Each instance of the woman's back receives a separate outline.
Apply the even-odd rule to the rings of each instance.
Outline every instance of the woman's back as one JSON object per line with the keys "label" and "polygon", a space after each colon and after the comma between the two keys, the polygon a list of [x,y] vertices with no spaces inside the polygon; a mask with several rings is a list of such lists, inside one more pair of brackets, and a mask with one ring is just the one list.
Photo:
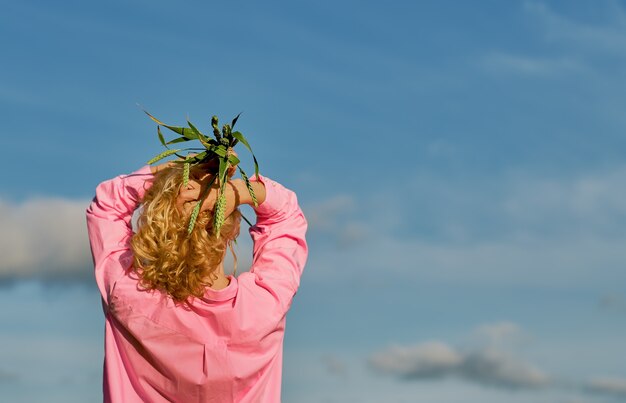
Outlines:
{"label": "woman's back", "polygon": [[230,283],[220,290],[207,288],[202,298],[190,298],[188,303],[180,304],[161,291],[144,291],[139,286],[137,275],[130,269],[134,257],[129,246],[131,237],[130,218],[151,180],[151,172],[145,168],[134,174],[115,178],[98,186],[95,199],[87,210],[88,224],[97,280],[102,295],[106,321],[104,389],[105,401],[126,402],[141,401],[222,402],[280,402],[283,340],[286,314],[297,290],[307,255],[305,236],[307,225],[294,193],[272,180],[262,177],[252,178],[265,184],[265,199],[256,209],[258,223],[249,229],[254,243],[252,268],[238,277],[228,276]]}

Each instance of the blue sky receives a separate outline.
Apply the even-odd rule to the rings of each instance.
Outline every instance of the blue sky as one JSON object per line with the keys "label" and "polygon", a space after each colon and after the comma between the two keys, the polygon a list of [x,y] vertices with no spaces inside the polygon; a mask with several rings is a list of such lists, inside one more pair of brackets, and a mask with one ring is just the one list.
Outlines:
{"label": "blue sky", "polygon": [[[411,2],[344,1],[227,3],[142,1],[80,2],[0,1],[0,104],[4,155],[0,162],[0,307],[0,396],[15,401],[89,402],[100,398],[103,322],[99,298],[93,283],[83,212],[98,182],[136,169],[160,150],[155,128],[136,104],[170,124],[182,124],[187,117],[202,129],[214,113],[227,119],[243,111],[238,126],[250,141],[264,173],[296,191],[310,223],[310,258],[287,323],[283,392],[285,402],[525,402],[593,403],[626,401],[626,270],[626,160],[626,3],[618,1],[449,1]],[[250,261],[250,243],[244,233],[239,252],[243,267]],[[244,168],[252,169],[250,158],[241,152]]]}

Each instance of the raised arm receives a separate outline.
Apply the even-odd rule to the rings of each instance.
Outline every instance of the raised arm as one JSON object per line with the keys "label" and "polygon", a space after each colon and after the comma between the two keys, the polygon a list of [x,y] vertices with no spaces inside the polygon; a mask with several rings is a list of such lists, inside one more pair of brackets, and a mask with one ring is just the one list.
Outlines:
{"label": "raised arm", "polygon": [[257,223],[248,230],[254,242],[253,251],[253,262],[250,272],[254,274],[256,284],[270,292],[279,302],[283,312],[287,311],[298,288],[308,253],[308,248],[305,237],[307,226],[307,222],[299,206],[296,194],[278,183],[268,178],[260,176],[251,179],[254,187],[262,186],[259,181],[264,184],[264,199],[255,210],[257,215]]}
{"label": "raised arm", "polygon": [[129,243],[132,233],[131,221],[132,215],[138,204],[151,184],[151,180],[158,167],[151,168],[146,166],[131,174],[119,176],[101,183],[96,187],[96,195],[86,211],[88,232],[95,269],[95,277],[102,296],[108,303],[108,294],[113,283],[124,273],[124,269],[128,268],[132,261]]}

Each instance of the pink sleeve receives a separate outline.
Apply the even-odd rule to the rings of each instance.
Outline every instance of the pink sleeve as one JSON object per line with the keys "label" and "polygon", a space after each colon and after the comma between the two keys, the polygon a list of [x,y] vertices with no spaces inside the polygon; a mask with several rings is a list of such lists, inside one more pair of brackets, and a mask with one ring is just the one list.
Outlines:
{"label": "pink sleeve", "polygon": [[254,243],[253,250],[253,262],[250,272],[254,274],[256,284],[270,292],[280,304],[283,312],[287,311],[298,288],[308,253],[308,249],[305,237],[307,226],[307,222],[298,204],[297,198],[295,193],[272,180],[259,175],[250,180],[259,180],[265,184],[266,198],[264,202],[255,209],[257,216],[257,223],[249,231]]}
{"label": "pink sleeve", "polygon": [[108,303],[108,295],[112,285],[132,263],[132,256],[129,243],[132,233],[131,221],[132,215],[151,183],[153,176],[148,165],[131,174],[119,176],[101,183],[96,187],[96,195],[86,211],[88,232],[94,264],[96,281],[104,300]]}

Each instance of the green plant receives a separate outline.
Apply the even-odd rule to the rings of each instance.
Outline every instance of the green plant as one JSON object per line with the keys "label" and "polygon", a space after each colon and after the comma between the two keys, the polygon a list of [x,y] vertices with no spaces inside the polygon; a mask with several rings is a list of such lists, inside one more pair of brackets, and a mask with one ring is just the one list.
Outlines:
{"label": "green plant", "polygon": [[[175,155],[180,158],[172,162],[184,164],[183,173],[183,186],[187,186],[191,168],[196,165],[217,161],[216,169],[209,184],[202,190],[200,198],[191,213],[188,228],[188,235],[192,232],[202,204],[208,195],[212,185],[219,177],[219,190],[214,209],[214,233],[218,238],[222,224],[223,226],[226,201],[225,187],[229,178],[227,174],[229,168],[236,166],[245,182],[255,206],[257,206],[257,200],[247,175],[239,165],[240,160],[233,153],[234,146],[240,142],[249,150],[253,157],[256,176],[259,172],[258,163],[246,138],[240,131],[232,131],[240,115],[239,113],[230,124],[224,124],[220,130],[217,116],[212,117],[211,122],[213,137],[205,135],[187,119],[188,127],[180,127],[167,125],[144,110],[147,115],[157,124],[157,132],[159,140],[166,150],[148,161],[148,164],[153,164],[169,156]],[[168,148],[173,144],[183,143],[198,140],[203,147],[191,147],[176,149]],[[178,137],[166,142],[160,127],[164,127],[178,134]],[[190,152],[199,151],[199,153],[184,156],[179,153],[186,151]],[[246,222],[250,225],[250,221],[243,217]]]}

